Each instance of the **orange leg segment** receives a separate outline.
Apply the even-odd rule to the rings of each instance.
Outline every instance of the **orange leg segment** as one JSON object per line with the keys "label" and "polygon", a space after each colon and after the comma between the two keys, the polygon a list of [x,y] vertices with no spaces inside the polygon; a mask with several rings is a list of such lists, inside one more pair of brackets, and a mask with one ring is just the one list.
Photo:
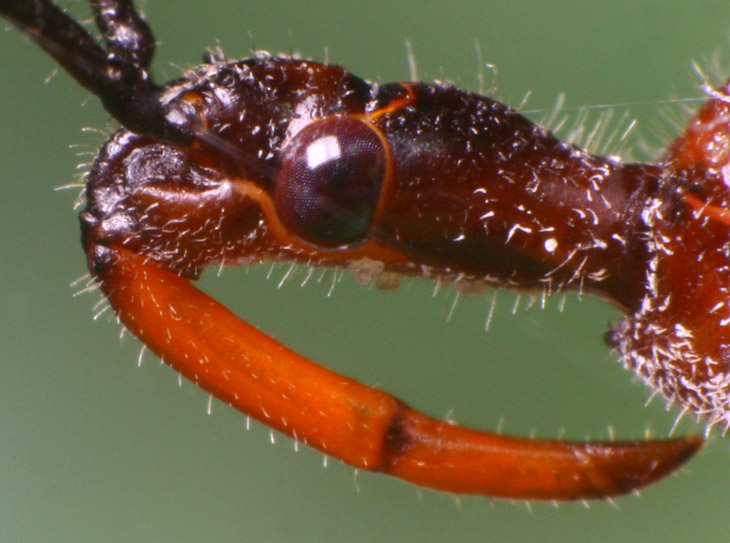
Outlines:
{"label": "orange leg segment", "polygon": [[651,483],[672,471],[699,449],[702,440],[693,436],[669,441],[578,443],[521,439],[466,429],[422,415],[390,395],[329,371],[303,358],[241,320],[224,307],[180,277],[135,254],[119,248],[111,248],[93,266],[101,287],[122,322],[144,343],[174,369],[222,401],[273,428],[357,468],[383,472],[416,484],[460,494],[477,494],[518,499],[563,500],[603,497],[625,493]]}

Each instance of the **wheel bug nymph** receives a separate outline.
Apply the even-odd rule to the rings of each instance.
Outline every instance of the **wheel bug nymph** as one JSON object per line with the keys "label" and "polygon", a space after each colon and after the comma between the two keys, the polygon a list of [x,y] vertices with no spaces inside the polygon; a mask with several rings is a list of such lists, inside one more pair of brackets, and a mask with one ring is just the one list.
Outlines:
{"label": "wheel bug nymph", "polygon": [[148,72],[154,48],[153,34],[128,0],[90,2],[106,48],[48,0],[0,1],[0,13],[18,26],[99,99],[122,128],[100,149],[89,177],[86,209],[81,215],[82,237],[90,271],[124,325],[157,355],[204,390],[275,429],[358,468],[384,472],[416,484],[457,493],[549,500],[599,498],[629,492],[671,473],[700,448],[701,439],[691,436],[673,440],[587,443],[521,439],[466,429],[419,414],[389,395],[316,366],[245,323],[189,283],[207,265],[279,261],[353,269],[362,280],[404,274],[477,288],[484,285],[555,292],[577,290],[609,298],[627,314],[607,335],[627,366],[661,394],[714,424],[730,425],[728,353],[730,313],[727,243],[730,221],[728,183],[728,85],[719,88],[656,164],[624,164],[562,142],[505,105],[446,84],[400,83],[374,86],[337,66],[286,57],[264,56],[233,62],[213,58],[164,86],[154,85]]}

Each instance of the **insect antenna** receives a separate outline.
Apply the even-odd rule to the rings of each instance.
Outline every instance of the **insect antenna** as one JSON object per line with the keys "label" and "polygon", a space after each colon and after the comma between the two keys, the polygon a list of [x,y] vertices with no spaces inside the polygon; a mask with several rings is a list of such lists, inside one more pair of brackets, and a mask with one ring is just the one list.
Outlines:
{"label": "insect antenna", "polygon": [[105,109],[126,128],[168,142],[182,144],[192,142],[193,135],[168,120],[158,96],[160,88],[152,82],[148,70],[154,50],[154,39],[148,26],[135,11],[130,0],[98,0],[91,2],[96,23],[102,33],[108,49],[104,50],[96,40],[76,21],[49,0],[0,0],[0,14],[12,22],[60,64],[77,82],[100,98]]}

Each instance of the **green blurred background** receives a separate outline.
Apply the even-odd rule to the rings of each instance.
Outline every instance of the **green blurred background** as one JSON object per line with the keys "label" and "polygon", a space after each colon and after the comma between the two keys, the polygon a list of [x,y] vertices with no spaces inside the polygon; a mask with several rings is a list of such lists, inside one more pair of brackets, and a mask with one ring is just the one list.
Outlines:
{"label": "green blurred background", "polygon": [[[294,453],[292,442],[267,430],[215,401],[207,415],[208,396],[178,378],[147,353],[138,369],[139,343],[121,331],[108,313],[92,321],[97,294],[72,295],[83,287],[68,285],[85,272],[73,203],[77,192],[52,190],[78,178],[76,153],[93,151],[103,139],[98,133],[82,133],[81,127],[109,129],[108,115],[62,73],[43,83],[54,71],[53,63],[14,30],[0,34],[0,279],[0,541],[65,542],[100,541],[493,541],[728,541],[730,442],[717,436],[684,472],[634,496],[610,504],[525,505],[424,491],[380,475],[360,473],[303,447]],[[206,47],[220,44],[230,57],[246,56],[253,47],[331,60],[372,81],[408,80],[406,40],[410,40],[421,80],[445,79],[474,90],[479,89],[477,42],[484,62],[498,66],[497,97],[516,106],[532,90],[526,110],[548,110],[562,91],[569,106],[640,103],[611,109],[615,118],[625,114],[639,120],[639,132],[651,148],[667,142],[672,130],[663,115],[682,116],[682,107],[659,105],[665,98],[700,96],[689,63],[729,49],[730,5],[725,1],[555,1],[450,2],[434,1],[275,2],[148,0],[144,8],[160,42],[154,70],[159,81],[177,76],[180,68],[197,63]],[[358,286],[346,275],[331,290],[332,274],[301,288],[302,271],[279,287],[287,268],[276,268],[267,280],[268,269],[226,270],[220,279],[210,272],[204,279],[205,288],[251,322],[322,364],[388,390],[425,412],[465,424],[525,435],[607,438],[611,426],[621,438],[668,434],[677,412],[665,412],[661,399],[643,407],[649,393],[615,362],[601,338],[616,312],[597,300],[568,297],[562,314],[559,299],[528,309],[525,295],[513,316],[514,294],[499,292],[490,331],[482,331],[492,295],[459,300],[453,318],[446,320],[456,293],[445,288],[432,298],[432,285],[406,280],[396,292],[383,293]],[[84,3],[71,3],[76,14],[88,16]],[[677,431],[698,431],[685,419]],[[493,74],[485,72],[487,89]]]}

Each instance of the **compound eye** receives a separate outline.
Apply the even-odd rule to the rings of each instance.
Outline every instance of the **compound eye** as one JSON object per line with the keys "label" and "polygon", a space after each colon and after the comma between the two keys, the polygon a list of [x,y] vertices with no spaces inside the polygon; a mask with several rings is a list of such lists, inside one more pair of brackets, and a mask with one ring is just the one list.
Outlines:
{"label": "compound eye", "polygon": [[296,134],[284,149],[282,163],[275,182],[274,199],[278,213],[283,223],[304,239],[315,244],[332,247],[360,242],[367,237],[378,202],[386,168],[386,154],[382,141],[372,127],[360,120],[351,118],[331,118],[310,124]]}

